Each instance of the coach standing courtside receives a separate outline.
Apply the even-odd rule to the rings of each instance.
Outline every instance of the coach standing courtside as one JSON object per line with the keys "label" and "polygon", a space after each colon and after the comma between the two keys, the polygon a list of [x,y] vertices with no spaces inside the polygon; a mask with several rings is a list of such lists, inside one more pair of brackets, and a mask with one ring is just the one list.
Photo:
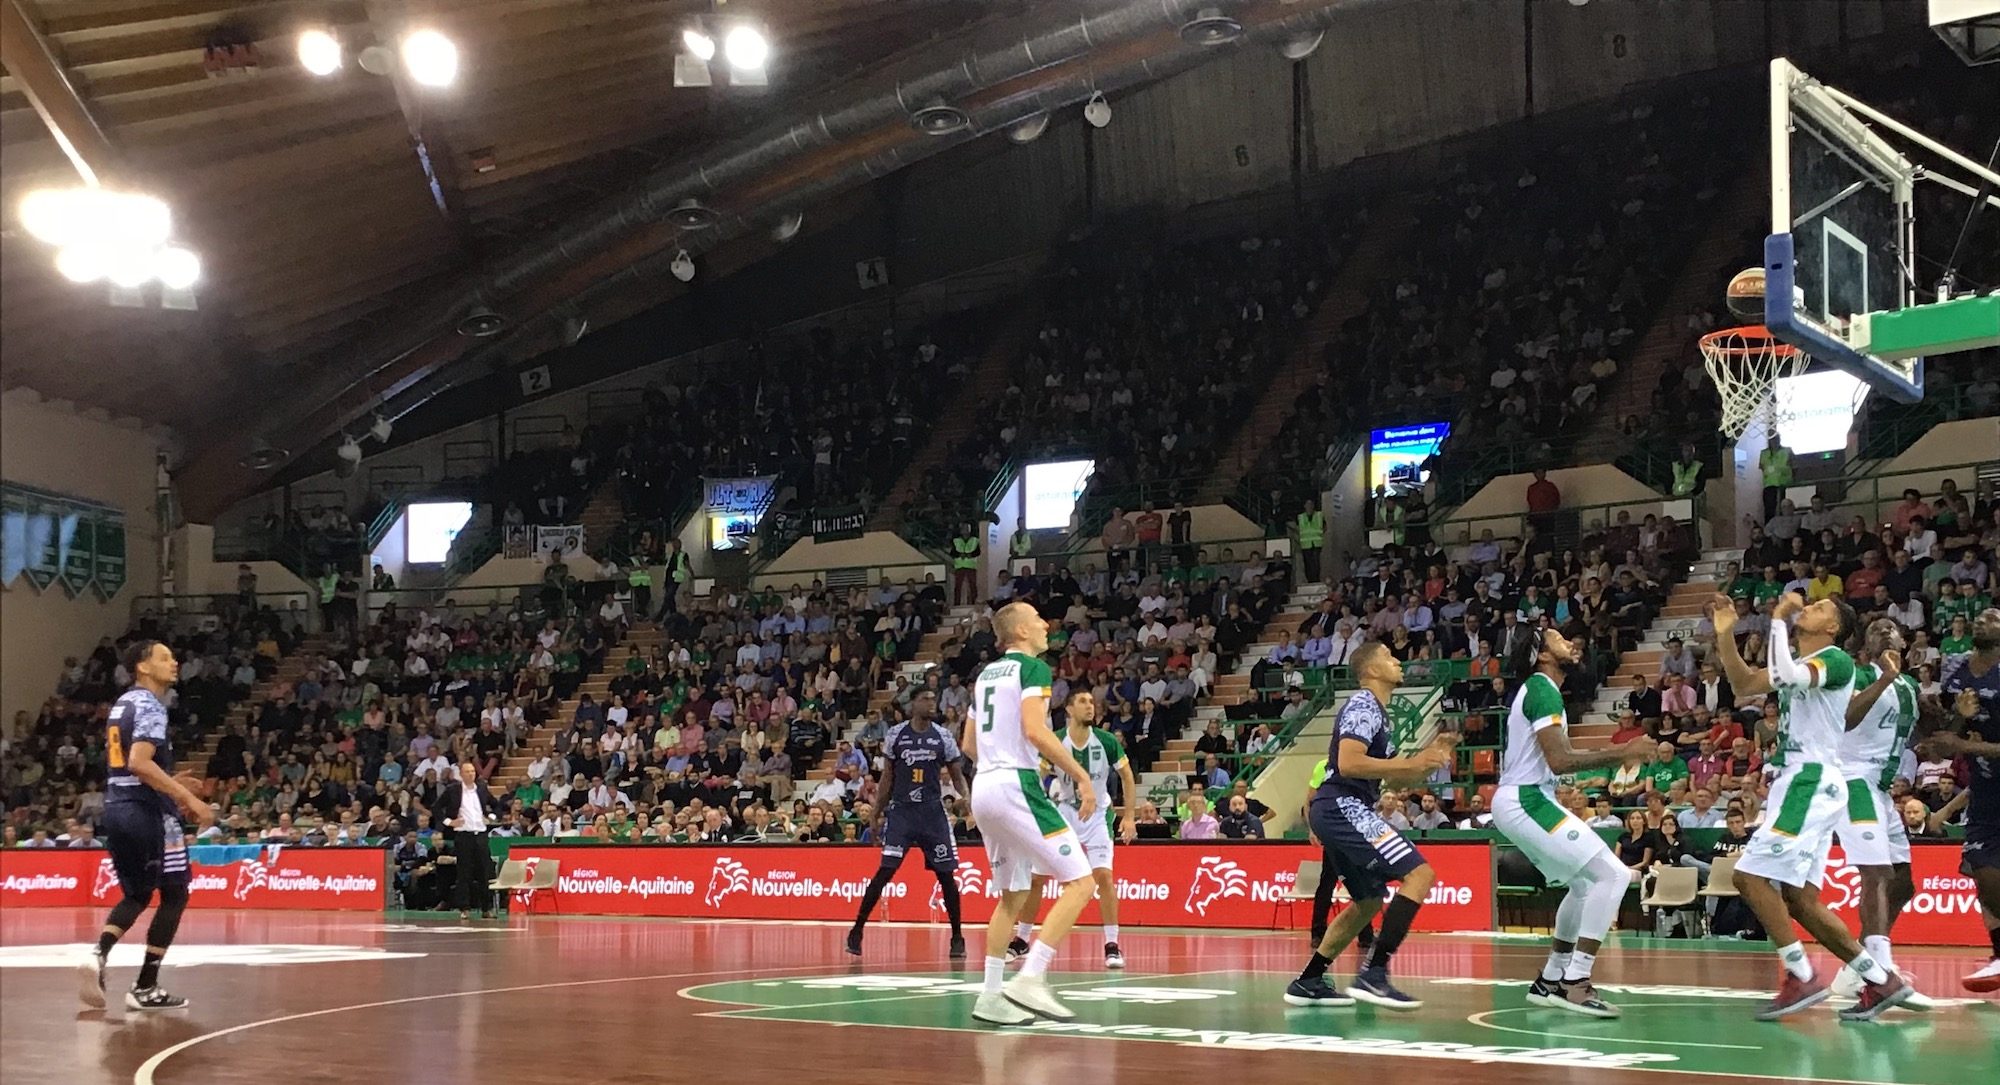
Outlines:
{"label": "coach standing courtside", "polygon": [[491,857],[488,845],[489,818],[497,817],[500,809],[497,801],[477,778],[475,763],[463,760],[458,766],[458,779],[443,789],[436,808],[452,832],[456,870],[457,894],[460,919],[467,918],[473,894],[478,893],[480,918],[490,918],[490,883],[492,879]]}

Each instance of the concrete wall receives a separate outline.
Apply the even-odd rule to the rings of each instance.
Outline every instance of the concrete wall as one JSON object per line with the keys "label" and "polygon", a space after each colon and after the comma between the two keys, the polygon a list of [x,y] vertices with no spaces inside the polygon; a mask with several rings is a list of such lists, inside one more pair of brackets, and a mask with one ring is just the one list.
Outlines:
{"label": "concrete wall", "polygon": [[382,538],[371,557],[371,563],[380,565],[400,585],[406,580],[408,541],[409,515],[406,507]]}
{"label": "concrete wall", "polygon": [[[1616,511],[1589,506],[1617,505],[1630,510],[1635,523],[1648,514],[1673,515],[1684,520],[1691,512],[1692,502],[1669,500],[1610,464],[1551,470],[1548,476],[1561,493],[1562,509],[1585,510],[1581,515],[1585,526],[1594,521],[1609,522]],[[1448,546],[1465,542],[1489,528],[1499,537],[1516,536],[1526,510],[1526,489],[1533,480],[1532,473],[1496,477],[1453,513],[1449,521],[1439,525],[1438,540]]]}
{"label": "concrete wall", "polygon": [[1328,552],[1332,559],[1327,568],[1336,575],[1343,574],[1357,556],[1368,550],[1365,507],[1369,497],[1366,446],[1356,449],[1347,465],[1336,476],[1332,485],[1322,496],[1322,509],[1326,515]]}
{"label": "concrete wall", "polygon": [[127,584],[108,602],[89,592],[72,599],[58,584],[39,592],[20,579],[0,590],[0,728],[11,729],[16,711],[33,711],[52,694],[64,657],[86,655],[101,638],[125,632],[134,612],[134,599],[159,591],[160,528],[155,510],[156,458],[162,447],[161,436],[59,403],[46,402],[29,390],[15,389],[0,397],[0,477],[13,482],[114,507],[125,512]]}

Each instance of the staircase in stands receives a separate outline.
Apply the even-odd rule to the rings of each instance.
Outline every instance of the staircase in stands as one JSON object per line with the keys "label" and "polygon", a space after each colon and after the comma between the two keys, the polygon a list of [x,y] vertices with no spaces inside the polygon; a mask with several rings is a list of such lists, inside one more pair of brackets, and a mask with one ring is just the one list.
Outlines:
{"label": "staircase in stands", "polygon": [[1634,686],[1633,679],[1642,674],[1657,677],[1668,639],[1679,637],[1690,651],[1694,644],[1694,634],[1703,619],[1703,605],[1722,588],[1720,580],[1725,564],[1740,557],[1740,551],[1728,549],[1707,549],[1692,565],[1688,579],[1672,588],[1662,611],[1642,634],[1637,647],[1621,654],[1618,667],[1598,691],[1588,717],[1569,726],[1572,740],[1579,747],[1601,747],[1608,744],[1618,714]]}
{"label": "staircase in stands", "polygon": [[1323,358],[1327,345],[1335,339],[1344,323],[1365,311],[1373,285],[1396,273],[1395,258],[1403,252],[1416,219],[1403,197],[1389,199],[1363,231],[1354,250],[1332,279],[1324,299],[1307,321],[1306,330],[1287,361],[1277,369],[1245,421],[1228,444],[1209,480],[1193,501],[1194,505],[1215,504],[1227,500],[1290,418],[1297,400],[1313,387],[1325,369]]}
{"label": "staircase in stands", "polygon": [[331,636],[324,633],[312,633],[303,638],[292,653],[281,658],[271,677],[254,682],[247,696],[230,706],[219,726],[211,726],[199,748],[181,758],[181,764],[189,771],[197,771],[206,776],[208,763],[217,750],[221,737],[229,732],[233,725],[242,725],[247,733],[249,725],[263,705],[281,687],[293,688],[304,674],[307,656],[322,655],[333,645]]}
{"label": "staircase in stands", "polygon": [[1042,320],[1043,310],[1032,290],[1020,300],[1020,310],[994,328],[990,341],[973,364],[964,387],[941,403],[919,405],[938,414],[923,446],[902,471],[897,480],[870,519],[867,530],[895,530],[923,486],[928,473],[946,460],[974,430],[987,420],[978,407],[996,401],[1007,385],[1013,362],[1025,353],[1027,342]]}
{"label": "staircase in stands", "polygon": [[600,558],[608,557],[607,546],[625,521],[625,508],[616,472],[611,472],[596,488],[588,499],[577,521],[583,529],[584,551]]}
{"label": "staircase in stands", "polygon": [[[1728,278],[1736,270],[1759,263],[1761,251],[1745,249],[1745,241],[1768,206],[1763,199],[1762,174],[1747,174],[1718,200],[1706,233],[1694,246],[1669,294],[1656,310],[1648,330],[1606,392],[1580,446],[1592,449],[1615,448],[1622,440],[1617,428],[1622,419],[1635,414],[1643,417],[1651,411],[1651,395],[1662,374],[1702,364],[1696,342],[1698,334],[1686,326],[1689,313],[1719,301]],[[1659,451],[1670,457],[1678,450],[1664,449]]]}
{"label": "staircase in stands", "polygon": [[632,625],[621,642],[607,650],[603,664],[598,670],[586,674],[571,696],[562,701],[546,723],[529,732],[518,747],[504,758],[502,766],[489,783],[497,794],[524,780],[527,767],[539,747],[552,744],[556,734],[572,724],[582,695],[587,694],[600,706],[609,703],[611,680],[623,672],[627,660],[636,653],[649,659],[662,645],[662,630],[651,622],[640,622]]}

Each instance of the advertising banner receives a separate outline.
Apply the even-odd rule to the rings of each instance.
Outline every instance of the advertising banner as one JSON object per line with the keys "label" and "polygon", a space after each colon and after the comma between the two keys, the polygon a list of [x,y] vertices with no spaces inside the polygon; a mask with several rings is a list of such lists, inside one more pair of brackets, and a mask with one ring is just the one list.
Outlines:
{"label": "advertising banner", "polygon": [[[213,866],[196,862],[192,869],[190,907],[283,910],[382,911],[388,903],[387,852],[373,848],[267,848],[261,857]],[[0,852],[0,907],[110,906],[121,896],[108,853],[98,849],[16,849]]]}
{"label": "advertising banner", "polygon": [[[849,920],[879,861],[874,848],[755,844],[741,846],[528,845],[510,849],[510,858],[559,862],[559,910],[565,914]],[[1265,928],[1291,921],[1282,902],[1292,889],[1300,861],[1317,857],[1308,845],[1217,842],[1126,846],[1115,853],[1122,925],[1236,928]],[[1414,929],[1435,931],[1489,930],[1495,921],[1490,845],[1473,842],[1429,844],[1423,850],[1439,876]],[[934,877],[913,856],[886,889],[877,917],[908,921],[945,917]],[[960,850],[956,871],[967,923],[985,923],[998,896],[981,847],[969,846]],[[1085,910],[1083,922],[1098,922],[1095,903]],[[1296,920],[1303,926],[1311,905],[1305,901]]]}
{"label": "advertising banner", "polygon": [[[1897,944],[1948,945],[1986,945],[1985,934],[1973,879],[1959,873],[1961,849],[1957,844],[1918,845],[1912,847],[1912,875],[1916,893],[1896,922],[1892,933]],[[1858,937],[1860,933],[1861,876],[1857,868],[1847,863],[1841,849],[1836,844],[1828,858],[1821,899]]]}

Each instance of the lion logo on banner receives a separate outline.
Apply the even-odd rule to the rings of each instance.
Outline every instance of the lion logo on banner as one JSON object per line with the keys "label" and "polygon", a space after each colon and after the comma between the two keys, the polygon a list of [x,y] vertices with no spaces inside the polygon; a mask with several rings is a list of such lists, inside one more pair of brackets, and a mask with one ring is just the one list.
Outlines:
{"label": "lion logo on banner", "polygon": [[1860,871],[1842,859],[1829,858],[1826,862],[1824,887],[1822,895],[1828,910],[1839,911],[1859,907],[1861,895]]}
{"label": "lion logo on banner", "polygon": [[91,896],[94,901],[106,898],[119,884],[114,864],[108,856],[99,861]]}
{"label": "lion logo on banner", "polygon": [[707,906],[717,909],[730,894],[747,891],[749,887],[749,871],[745,865],[727,856],[717,858],[704,899]]}
{"label": "lion logo on banner", "polygon": [[253,890],[263,888],[267,885],[268,869],[265,863],[260,860],[252,859],[239,862],[232,894],[233,900],[245,901]]}
{"label": "lion logo on banner", "polygon": [[[539,867],[540,857],[530,857],[522,860],[521,876],[523,881],[532,883]],[[531,887],[514,890],[516,900],[520,903],[523,908],[531,910],[537,890]]]}
{"label": "lion logo on banner", "polygon": [[[977,865],[968,861],[959,861],[954,872],[954,879],[961,898],[984,895],[985,890],[985,876]],[[944,909],[941,886],[934,886],[929,899],[929,909],[934,917],[942,917],[946,914]]]}
{"label": "lion logo on banner", "polygon": [[1184,911],[1204,918],[1210,905],[1223,897],[1247,897],[1248,875],[1236,862],[1223,860],[1220,856],[1204,856],[1195,870],[1189,894],[1184,904]]}

